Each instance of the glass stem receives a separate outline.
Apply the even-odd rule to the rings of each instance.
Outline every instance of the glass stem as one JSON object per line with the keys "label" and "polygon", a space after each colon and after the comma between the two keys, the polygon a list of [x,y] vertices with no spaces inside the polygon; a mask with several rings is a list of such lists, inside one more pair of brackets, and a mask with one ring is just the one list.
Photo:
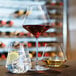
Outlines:
{"label": "glass stem", "polygon": [[36,65],[38,65],[38,38],[36,38]]}

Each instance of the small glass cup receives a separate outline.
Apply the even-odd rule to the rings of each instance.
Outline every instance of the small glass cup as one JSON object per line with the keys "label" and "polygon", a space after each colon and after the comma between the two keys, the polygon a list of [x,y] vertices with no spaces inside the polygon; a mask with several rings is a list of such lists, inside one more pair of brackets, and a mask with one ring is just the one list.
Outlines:
{"label": "small glass cup", "polygon": [[[20,43],[18,48],[15,48],[13,45],[13,43],[10,43],[9,47],[8,45],[8,54],[6,62],[6,67],[8,70],[9,71],[12,73],[18,73],[16,74],[23,73],[24,73],[31,69],[31,60],[29,56],[29,52],[25,52],[24,49],[23,45]],[[27,49],[27,47],[25,48]],[[28,50],[26,50],[26,51],[27,51]]]}
{"label": "small glass cup", "polygon": [[53,67],[59,67],[63,65],[67,59],[65,52],[65,50],[63,49],[61,44],[52,44],[54,45],[50,44],[47,44],[45,51],[45,57],[46,57],[44,61],[46,66]]}

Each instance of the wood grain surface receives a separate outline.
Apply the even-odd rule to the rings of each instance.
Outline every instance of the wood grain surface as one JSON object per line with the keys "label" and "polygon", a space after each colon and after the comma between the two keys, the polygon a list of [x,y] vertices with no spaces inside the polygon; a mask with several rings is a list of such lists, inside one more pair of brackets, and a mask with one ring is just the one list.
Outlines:
{"label": "wood grain surface", "polygon": [[76,61],[70,60],[71,61],[67,61],[66,64],[61,67],[57,68],[50,68],[49,70],[45,71],[29,71],[23,74],[13,74],[9,72],[8,71],[4,66],[0,66],[0,76],[76,76]]}

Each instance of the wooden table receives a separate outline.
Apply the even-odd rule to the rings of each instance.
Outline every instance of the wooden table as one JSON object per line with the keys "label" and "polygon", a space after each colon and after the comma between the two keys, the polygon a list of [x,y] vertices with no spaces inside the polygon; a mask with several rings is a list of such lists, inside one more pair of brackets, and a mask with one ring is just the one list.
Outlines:
{"label": "wooden table", "polygon": [[76,76],[76,61],[70,60],[71,61],[67,61],[65,65],[61,67],[57,68],[50,68],[50,70],[44,71],[28,71],[27,73],[23,74],[15,74],[9,73],[5,67],[4,66],[0,66],[0,76]]}

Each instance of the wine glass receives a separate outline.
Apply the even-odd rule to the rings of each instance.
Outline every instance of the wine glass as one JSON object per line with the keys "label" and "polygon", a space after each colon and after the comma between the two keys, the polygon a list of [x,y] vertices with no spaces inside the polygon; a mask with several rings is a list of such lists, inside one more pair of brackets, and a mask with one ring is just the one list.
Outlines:
{"label": "wine glass", "polygon": [[[35,70],[45,70],[47,69],[43,67],[38,64],[38,39],[42,33],[46,32],[51,26],[48,24],[50,19],[49,18],[47,12],[46,7],[42,5],[28,5],[27,8],[27,12],[25,18],[24,17],[23,28],[25,29],[31,33],[33,34],[36,39],[36,59]],[[27,15],[27,13],[28,13],[28,14]]]}

